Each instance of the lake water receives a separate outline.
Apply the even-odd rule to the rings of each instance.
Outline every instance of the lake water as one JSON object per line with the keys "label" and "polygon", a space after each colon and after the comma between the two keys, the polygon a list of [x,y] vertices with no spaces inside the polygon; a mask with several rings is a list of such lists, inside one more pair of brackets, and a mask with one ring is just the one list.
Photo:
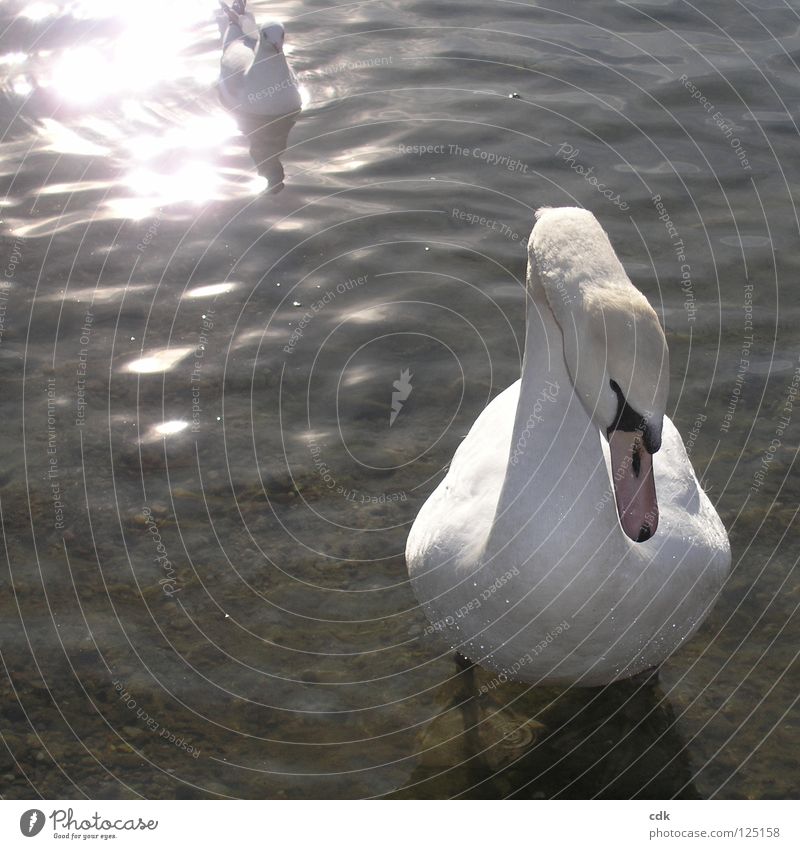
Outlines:
{"label": "lake water", "polygon": [[[264,195],[241,137],[215,96],[220,43],[211,2],[9,1],[1,4],[2,218],[0,504],[6,563],[0,581],[2,670],[0,788],[3,797],[619,797],[795,798],[800,790],[796,766],[800,582],[796,568],[800,410],[792,403],[800,381],[797,185],[800,6],[795,0],[578,2],[251,3],[255,15],[280,18],[307,103],[285,154],[286,190]],[[411,522],[481,408],[519,375],[524,319],[525,243],[536,207],[579,204],[593,210],[665,325],[671,353],[670,409],[733,542],[733,574],[701,632],[661,669],[659,682],[566,691],[507,684],[476,696],[487,675],[461,673],[447,648],[433,641],[408,585],[402,550]]]}

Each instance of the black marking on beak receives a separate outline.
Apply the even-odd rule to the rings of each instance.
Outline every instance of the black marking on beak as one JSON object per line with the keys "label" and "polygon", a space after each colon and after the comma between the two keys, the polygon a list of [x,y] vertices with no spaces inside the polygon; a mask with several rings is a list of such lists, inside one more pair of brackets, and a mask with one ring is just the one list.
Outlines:
{"label": "black marking on beak", "polygon": [[[645,448],[651,455],[656,453],[661,448],[661,426],[655,426],[630,406],[616,381],[610,379],[610,385],[617,397],[617,412],[614,420],[607,430],[607,436],[616,429],[628,432],[639,432]],[[633,459],[634,471],[638,478],[640,458],[637,450],[634,450]]]}
{"label": "black marking on beak", "polygon": [[638,478],[640,474],[641,468],[641,457],[640,452],[638,446],[634,446],[632,453],[632,470],[635,476]]}

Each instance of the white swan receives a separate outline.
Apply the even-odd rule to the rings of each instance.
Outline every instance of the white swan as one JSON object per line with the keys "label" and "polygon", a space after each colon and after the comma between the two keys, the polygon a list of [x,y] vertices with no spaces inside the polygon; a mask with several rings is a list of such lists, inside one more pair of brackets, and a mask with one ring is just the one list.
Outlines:
{"label": "white swan", "polygon": [[599,685],[630,676],[661,663],[694,633],[709,611],[730,569],[730,547],[723,524],[697,480],[679,434],[665,413],[668,385],[668,350],[655,311],[628,278],[603,229],[592,214],[579,208],[540,209],[529,243],[527,328],[522,377],[483,410],[454,456],[447,475],[420,510],[408,538],[406,556],[413,588],[431,623],[429,631],[444,631],[453,647],[500,677],[535,683]]}

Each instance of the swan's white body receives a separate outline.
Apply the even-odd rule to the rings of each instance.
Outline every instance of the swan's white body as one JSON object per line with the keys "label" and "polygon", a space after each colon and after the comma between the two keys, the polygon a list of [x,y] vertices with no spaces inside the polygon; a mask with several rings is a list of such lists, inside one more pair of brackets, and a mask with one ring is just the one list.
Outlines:
{"label": "swan's white body", "polygon": [[[502,677],[534,683],[597,685],[628,677],[662,662],[694,633],[709,611],[730,569],[730,551],[726,532],[714,508],[699,485],[680,436],[671,421],[664,415],[661,447],[651,457],[660,516],[652,538],[637,543],[623,532],[615,502],[608,441],[597,421],[598,397],[590,417],[565,359],[566,334],[555,317],[565,307],[586,309],[585,287],[595,285],[594,271],[608,280],[611,263],[603,252],[611,249],[601,229],[606,244],[591,245],[596,233],[583,245],[583,269],[576,276],[577,258],[566,279],[547,292],[540,280],[554,268],[529,274],[527,332],[522,377],[485,408],[456,452],[445,478],[421,509],[409,535],[406,555],[413,588],[431,623],[431,630],[444,633],[452,646]],[[550,210],[547,226],[586,227],[591,214],[575,210]],[[609,362],[614,358],[586,342],[582,355]],[[586,265],[586,247],[598,251],[595,263]],[[554,291],[563,301],[553,305]],[[604,321],[602,309],[593,319]]]}

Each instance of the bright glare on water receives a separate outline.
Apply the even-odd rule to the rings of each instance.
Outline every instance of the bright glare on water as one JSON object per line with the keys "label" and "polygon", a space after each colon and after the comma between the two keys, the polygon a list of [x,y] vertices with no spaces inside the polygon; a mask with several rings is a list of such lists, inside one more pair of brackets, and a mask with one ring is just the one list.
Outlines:
{"label": "bright glare on water", "polygon": [[[790,3],[712,0],[698,9],[680,2],[516,3],[250,3],[258,20],[280,19],[304,104],[283,156],[285,187],[278,195],[254,167],[237,123],[216,95],[221,45],[213,1],[11,0],[0,5],[0,176],[3,180],[0,363],[3,376],[0,505],[7,561],[0,594],[2,646],[0,793],[4,798],[409,797],[797,797],[797,531],[800,361],[798,266],[797,13]],[[671,390],[668,410],[731,537],[734,570],[708,620],[652,681],[568,690],[494,682],[491,672],[463,673],[432,629],[409,588],[403,552],[410,525],[482,408],[519,376],[525,327],[525,248],[536,207],[568,205],[590,208],[605,227],[629,274],[660,315],[670,347]]]}

